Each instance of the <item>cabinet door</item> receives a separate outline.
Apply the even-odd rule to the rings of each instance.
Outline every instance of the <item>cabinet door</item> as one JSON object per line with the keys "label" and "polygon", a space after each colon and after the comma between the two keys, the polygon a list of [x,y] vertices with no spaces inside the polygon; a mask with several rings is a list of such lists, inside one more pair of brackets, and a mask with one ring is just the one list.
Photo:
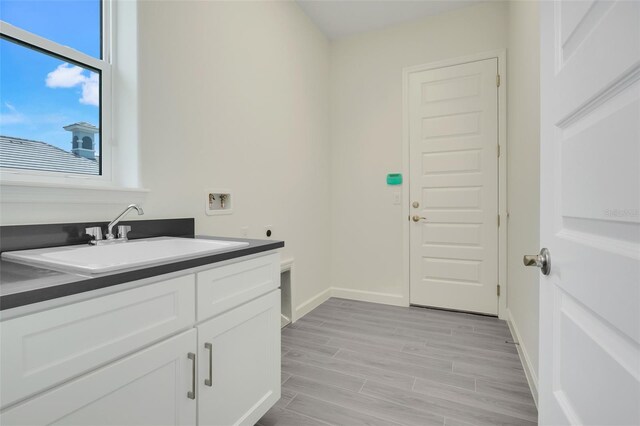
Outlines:
{"label": "cabinet door", "polygon": [[260,418],[280,397],[280,290],[276,290],[206,322],[198,326],[199,390],[198,417],[200,425],[230,426],[235,425],[254,425]]}
{"label": "cabinet door", "polygon": [[3,426],[16,425],[41,425],[48,424],[75,425],[194,425],[196,418],[196,400],[188,398],[187,394],[192,388],[192,376],[195,361],[188,358],[188,353],[196,350],[196,330],[192,329],[92,372],[19,404],[0,413],[0,422]]}

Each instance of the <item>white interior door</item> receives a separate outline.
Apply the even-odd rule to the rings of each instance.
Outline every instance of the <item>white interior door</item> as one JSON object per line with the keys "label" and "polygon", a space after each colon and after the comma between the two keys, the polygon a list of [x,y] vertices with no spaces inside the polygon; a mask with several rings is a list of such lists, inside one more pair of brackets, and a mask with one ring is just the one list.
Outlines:
{"label": "white interior door", "polygon": [[540,330],[539,385],[540,423],[546,425],[576,424],[593,425],[640,425],[640,63],[640,1],[617,2],[557,1],[541,3],[541,245],[551,250],[551,274],[540,279]]}
{"label": "white interior door", "polygon": [[414,304],[493,314],[497,314],[498,252],[498,90],[496,82],[498,59],[494,58],[408,74],[408,98],[410,166],[410,302]]}

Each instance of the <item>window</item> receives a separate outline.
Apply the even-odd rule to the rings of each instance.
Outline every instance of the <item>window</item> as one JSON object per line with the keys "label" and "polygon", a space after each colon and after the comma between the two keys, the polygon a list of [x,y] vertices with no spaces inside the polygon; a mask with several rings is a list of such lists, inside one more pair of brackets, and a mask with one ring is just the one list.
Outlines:
{"label": "window", "polygon": [[110,106],[111,68],[109,54],[109,2],[105,0],[1,0],[0,5],[0,122],[0,170],[5,178],[6,173],[44,177],[92,177],[99,180],[109,179],[110,161],[109,133],[110,127]]}

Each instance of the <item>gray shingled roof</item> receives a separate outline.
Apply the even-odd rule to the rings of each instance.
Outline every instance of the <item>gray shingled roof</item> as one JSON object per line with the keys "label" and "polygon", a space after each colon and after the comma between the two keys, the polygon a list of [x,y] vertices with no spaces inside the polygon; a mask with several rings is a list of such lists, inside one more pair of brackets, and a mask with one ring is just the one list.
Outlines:
{"label": "gray shingled roof", "polygon": [[44,142],[5,136],[0,136],[0,168],[8,168],[86,174],[99,175],[99,165],[97,161],[78,156],[54,146]]}

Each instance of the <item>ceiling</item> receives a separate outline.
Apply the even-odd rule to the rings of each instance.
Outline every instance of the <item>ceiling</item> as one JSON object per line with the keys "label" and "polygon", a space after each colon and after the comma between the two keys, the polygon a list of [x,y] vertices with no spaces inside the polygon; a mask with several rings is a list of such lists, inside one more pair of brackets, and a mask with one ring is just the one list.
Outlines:
{"label": "ceiling", "polygon": [[297,0],[298,4],[317,26],[331,39],[337,39],[363,32],[381,29],[393,25],[434,15],[474,4],[484,0],[380,0],[376,1],[366,0]]}

